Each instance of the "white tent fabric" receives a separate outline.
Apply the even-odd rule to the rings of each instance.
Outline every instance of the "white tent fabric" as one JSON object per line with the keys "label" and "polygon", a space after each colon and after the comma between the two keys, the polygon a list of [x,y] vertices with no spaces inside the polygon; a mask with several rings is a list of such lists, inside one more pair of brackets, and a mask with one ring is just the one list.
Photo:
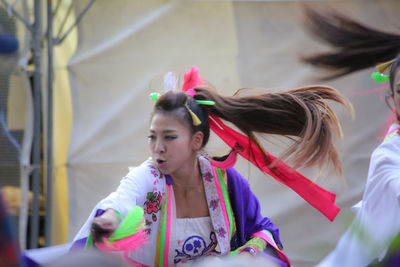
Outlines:
{"label": "white tent fabric", "polygon": [[[79,43],[76,53],[69,62],[69,68],[73,107],[73,127],[68,155],[69,201],[69,239],[74,236],[87,217],[93,206],[117,186],[121,177],[128,172],[127,167],[139,164],[148,157],[146,138],[147,129],[153,104],[147,95],[151,92],[159,90],[162,75],[168,71],[186,71],[193,65],[200,68],[201,75],[209,80],[221,94],[230,95],[239,87],[265,87],[283,90],[309,84],[320,73],[298,62],[299,56],[321,48],[303,31],[301,24],[301,11],[297,3],[282,1],[167,1],[163,0],[137,1],[121,0],[117,1],[97,0],[79,25]],[[266,176],[242,159],[236,167],[242,174],[248,177],[252,188],[261,201],[264,215],[269,217],[279,226],[286,253],[296,266],[311,266],[318,262],[333,248],[353,217],[349,208],[360,200],[365,183],[370,153],[380,143],[379,134],[383,131],[390,113],[383,100],[382,93],[368,76],[373,70],[369,70],[327,83],[341,90],[354,103],[356,119],[352,121],[349,114],[340,107],[335,107],[343,124],[344,140],[336,142],[341,152],[346,185],[341,178],[326,169],[317,182],[324,187],[337,193],[338,201],[343,210],[334,222],[330,222],[289,189]],[[392,30],[394,25],[386,25],[397,20],[400,5],[397,1],[329,1],[336,8],[364,22]],[[229,150],[213,135],[206,152],[221,155]],[[281,139],[272,139],[276,145],[265,142],[266,147],[277,156],[282,150]],[[301,170],[309,178],[316,177],[316,170]],[[76,10],[81,10],[86,1],[74,1]]]}
{"label": "white tent fabric", "polygon": [[[10,26],[8,20],[13,20],[16,27],[15,33],[19,43],[19,48],[18,53],[11,56],[1,55],[1,72],[10,72],[9,81],[4,84],[8,87],[6,107],[7,107],[6,118],[0,119],[7,124],[7,131],[18,132],[21,134],[20,141],[11,134],[10,136],[13,140],[16,148],[18,151],[19,169],[18,174],[21,179],[17,182],[9,183],[14,177],[10,174],[0,177],[0,187],[3,187],[3,197],[5,191],[10,190],[7,198],[8,204],[14,212],[10,212],[18,218],[17,228],[18,230],[18,242],[21,250],[25,250],[28,223],[29,199],[29,176],[33,170],[30,165],[31,157],[31,149],[33,137],[33,127],[34,123],[33,112],[33,103],[32,90],[29,78],[28,61],[31,54],[31,34],[22,22],[11,15],[11,9],[14,8],[24,17],[28,17],[28,6],[27,1],[21,1],[8,6],[8,18],[2,21],[0,32],[2,32]],[[1,160],[9,160],[6,158],[1,158]],[[1,149],[7,150],[7,148],[2,147]],[[6,189],[2,186],[9,187]],[[2,80],[3,84],[6,81]]]}

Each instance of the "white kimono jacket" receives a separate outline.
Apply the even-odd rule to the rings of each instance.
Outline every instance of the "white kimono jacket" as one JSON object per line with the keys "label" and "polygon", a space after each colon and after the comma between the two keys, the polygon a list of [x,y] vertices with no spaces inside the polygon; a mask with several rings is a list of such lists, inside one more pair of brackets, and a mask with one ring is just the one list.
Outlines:
{"label": "white kimono jacket", "polygon": [[372,154],[369,169],[366,185],[362,201],[353,207],[358,211],[356,217],[352,224],[339,241],[336,248],[317,266],[321,267],[334,267],[338,266],[345,267],[350,267],[365,266],[383,258],[390,243],[395,236],[400,233],[400,135],[394,131],[400,127],[400,124],[393,124],[389,130],[385,141],[376,148]]}
{"label": "white kimono jacket", "polygon": [[[175,203],[172,182],[169,177],[161,174],[152,161],[148,160],[139,166],[131,169],[129,173],[122,179],[120,185],[117,190],[97,204],[91,213],[88,219],[76,236],[74,240],[79,240],[88,237],[91,224],[95,215],[98,210],[105,210],[111,208],[119,212],[121,217],[124,218],[131,208],[138,205],[144,208],[145,222],[148,233],[147,243],[134,251],[129,251],[125,258],[136,263],[139,266],[163,266],[174,265],[173,260],[173,256],[170,252],[170,240],[174,240],[174,233],[180,229],[175,229],[176,223]],[[230,202],[227,191],[226,180],[222,176],[220,171],[213,167],[207,159],[199,157],[200,168],[202,176],[213,229],[216,235],[217,246],[216,249],[221,255],[227,255],[231,250],[230,241],[234,235],[236,227]],[[286,256],[277,246],[272,235],[269,231],[263,230],[258,232],[252,233],[252,237],[257,237],[261,238],[274,248],[279,255],[289,267],[290,263]]]}

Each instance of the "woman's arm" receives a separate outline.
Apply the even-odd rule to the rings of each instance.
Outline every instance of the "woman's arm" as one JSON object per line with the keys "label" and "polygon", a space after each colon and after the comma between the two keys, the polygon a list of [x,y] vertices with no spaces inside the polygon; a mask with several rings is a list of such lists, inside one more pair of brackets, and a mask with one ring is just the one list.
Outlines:
{"label": "woman's arm", "polygon": [[[121,181],[117,189],[104,199],[99,202],[92,211],[89,217],[74,239],[75,240],[87,238],[92,230],[92,222],[98,225],[93,227],[98,231],[104,231],[111,234],[118,226],[120,220],[122,220],[129,211],[135,206],[143,202],[146,196],[146,192],[151,191],[152,187],[151,179],[148,179],[150,173],[153,178],[151,171],[148,166],[149,162],[147,161],[141,165],[132,169]],[[106,233],[101,234],[106,236]]]}
{"label": "woman's arm", "polygon": [[239,254],[245,252],[256,254],[260,252],[266,251],[267,248],[271,248],[281,260],[283,260],[290,267],[290,262],[286,255],[282,252],[282,244],[279,238],[279,231],[276,225],[268,218],[261,215],[261,208],[258,199],[251,190],[248,183],[235,169],[232,168],[227,170],[228,182],[228,189],[232,207],[235,217],[236,222],[238,246],[231,254]]}
{"label": "woman's arm", "polygon": [[383,256],[392,239],[400,232],[400,136],[394,136],[383,143],[376,148],[371,157],[366,186],[361,203],[356,216],[351,225],[342,236],[338,242],[335,249],[318,265],[319,267],[348,266],[366,266]]}

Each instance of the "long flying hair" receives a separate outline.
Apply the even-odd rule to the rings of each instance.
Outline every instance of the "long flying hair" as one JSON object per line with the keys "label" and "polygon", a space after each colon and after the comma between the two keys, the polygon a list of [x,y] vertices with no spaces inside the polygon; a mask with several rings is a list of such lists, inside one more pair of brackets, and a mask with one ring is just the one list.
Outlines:
{"label": "long flying hair", "polygon": [[342,95],[334,89],[326,86],[307,86],[283,92],[272,93],[266,89],[265,93],[252,96],[241,96],[237,94],[230,96],[219,95],[211,86],[193,88],[196,92],[194,99],[199,100],[211,100],[215,102],[214,106],[199,105],[184,93],[166,93],[157,100],[155,107],[155,112],[177,112],[175,110],[180,110],[177,114],[193,127],[192,132],[196,130],[193,125],[190,115],[184,107],[185,103],[189,103],[189,107],[200,119],[205,126],[199,130],[205,133],[208,140],[209,126],[206,118],[208,114],[215,115],[222,119],[232,123],[260,148],[265,159],[268,157],[263,147],[257,138],[255,134],[274,134],[292,138],[299,137],[294,143],[284,154],[283,158],[290,155],[293,160],[294,168],[317,165],[321,167],[327,163],[332,162],[335,170],[341,174],[341,166],[336,148],[333,143],[334,136],[341,136],[341,127],[335,114],[324,100],[331,100],[344,105],[348,108],[352,109],[350,102]]}
{"label": "long flying hair", "polygon": [[[331,50],[327,52],[313,54],[302,58],[302,61],[324,69],[329,70],[331,74],[321,79],[325,80],[335,78],[360,70],[368,68],[395,58],[400,52],[400,34],[387,32],[364,25],[344,15],[332,10],[318,11],[305,4],[303,5],[306,18],[305,25],[307,30],[312,33],[314,37],[331,46]],[[396,68],[392,68],[393,72]]]}

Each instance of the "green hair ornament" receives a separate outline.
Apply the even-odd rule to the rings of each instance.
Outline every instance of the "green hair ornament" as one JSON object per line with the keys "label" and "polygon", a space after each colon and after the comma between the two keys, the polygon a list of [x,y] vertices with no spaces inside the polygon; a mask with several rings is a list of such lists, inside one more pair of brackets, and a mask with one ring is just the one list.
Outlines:
{"label": "green hair ornament", "polygon": [[155,102],[161,95],[160,93],[152,92],[154,93],[150,93],[149,97]]}
{"label": "green hair ornament", "polygon": [[196,100],[197,103],[203,105],[215,105],[215,102],[210,100]]}
{"label": "green hair ornament", "polygon": [[385,82],[389,80],[389,76],[381,73],[379,72],[375,72],[371,74],[371,78],[375,81],[373,82],[381,83]]}
{"label": "green hair ornament", "polygon": [[[197,103],[201,105],[215,105],[215,102],[210,100],[196,100]],[[154,101],[158,101],[157,100],[161,95],[160,93],[152,92],[154,93],[150,93],[149,97]]]}

